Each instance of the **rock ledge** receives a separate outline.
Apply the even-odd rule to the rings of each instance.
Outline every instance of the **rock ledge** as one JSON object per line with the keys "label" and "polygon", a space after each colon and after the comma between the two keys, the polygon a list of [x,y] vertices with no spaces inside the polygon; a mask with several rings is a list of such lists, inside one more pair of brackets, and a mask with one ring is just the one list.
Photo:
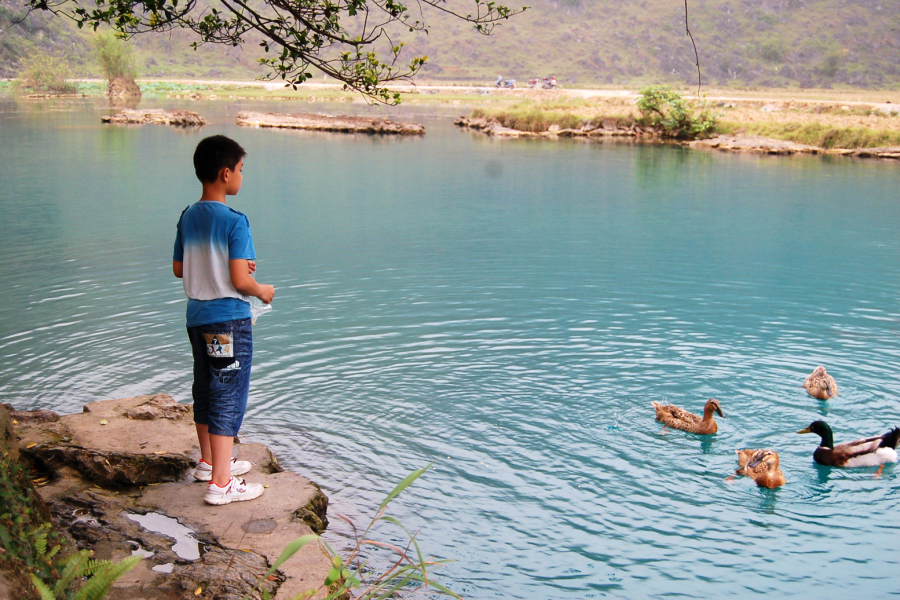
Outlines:
{"label": "rock ledge", "polygon": [[237,124],[242,126],[295,129],[350,133],[409,135],[424,135],[425,129],[423,125],[416,123],[400,123],[384,119],[355,116],[332,116],[312,113],[300,114],[267,113],[244,111],[236,115]]}
{"label": "rock ledge", "polygon": [[[164,394],[89,403],[80,414],[59,416],[50,411],[11,411],[20,456],[40,474],[38,493],[47,504],[55,526],[69,536],[77,547],[93,550],[96,558],[117,561],[138,551],[147,558],[117,582],[107,600],[183,600],[199,598],[238,600],[246,595],[262,600],[251,590],[292,539],[314,532],[319,534],[326,528],[328,500],[317,485],[295,473],[281,471],[273,454],[262,444],[236,443],[236,455],[254,464],[246,479],[267,485],[261,499],[222,506],[208,506],[202,500],[206,486],[190,476],[199,456],[190,406],[179,404]],[[268,592],[276,599],[292,598],[307,590],[319,587],[332,566],[328,556],[319,544],[308,544],[264,583]],[[184,539],[177,543],[171,531],[146,529],[129,516],[152,514],[169,517],[191,530],[186,546],[197,546],[186,556]]]}
{"label": "rock ledge", "polygon": [[192,126],[202,126],[206,124],[206,120],[196,112],[182,110],[144,109],[124,109],[114,115],[101,117],[101,122],[109,124],[155,124],[187,127]]}

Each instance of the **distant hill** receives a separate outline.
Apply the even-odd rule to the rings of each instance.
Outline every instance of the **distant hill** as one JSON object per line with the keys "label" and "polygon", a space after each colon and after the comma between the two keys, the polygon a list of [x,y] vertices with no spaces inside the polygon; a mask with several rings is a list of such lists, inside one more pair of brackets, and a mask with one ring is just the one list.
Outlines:
{"label": "distant hill", "polygon": [[[202,46],[196,52],[189,46],[196,38],[188,31],[173,31],[165,34],[144,34],[136,36],[133,40],[140,77],[228,79],[252,79],[262,73],[256,59],[262,54],[254,43],[241,48],[217,45]],[[78,77],[102,76],[102,72],[95,59],[91,42],[92,32],[80,30],[70,21],[37,11],[30,14],[20,23],[14,23],[26,15],[21,0],[0,0],[0,77],[14,77],[21,67],[21,60],[37,49],[64,55],[73,66],[73,74]]]}
{"label": "distant hill", "polygon": [[[465,24],[434,9],[424,14],[430,26],[428,34],[402,32],[395,37],[407,43],[403,56],[429,55],[422,78],[490,83],[499,75],[518,79],[555,74],[562,85],[637,85],[648,82],[690,83],[697,81],[693,50],[684,28],[684,8],[682,0],[523,0],[532,8],[500,26],[492,37],[482,37]],[[872,88],[892,87],[900,84],[900,1],[884,0],[689,0],[691,30],[697,43],[705,83],[724,86],[807,87],[852,86]],[[136,38],[142,76],[216,78],[253,77],[261,73],[255,59],[261,54],[256,44],[249,44],[242,50],[217,46],[195,52],[187,46],[193,38],[185,32]],[[0,75],[9,76],[16,71],[18,59],[37,46],[66,52],[84,73],[100,74],[90,59],[88,35],[60,20],[32,14],[24,23],[0,30]],[[22,11],[13,0],[0,0],[0,27]]]}

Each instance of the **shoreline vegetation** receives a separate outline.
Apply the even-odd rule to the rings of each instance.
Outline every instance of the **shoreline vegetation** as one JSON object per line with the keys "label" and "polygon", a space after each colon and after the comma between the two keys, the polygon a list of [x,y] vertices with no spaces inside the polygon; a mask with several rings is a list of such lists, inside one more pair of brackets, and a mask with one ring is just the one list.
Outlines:
{"label": "shoreline vegetation", "polygon": [[[716,126],[707,136],[767,138],[818,148],[824,151],[900,147],[900,90],[710,89],[702,98],[692,97],[687,89],[683,97],[697,107],[704,107],[716,117]],[[399,86],[403,103],[410,105],[425,103],[467,107],[471,109],[469,120],[489,120],[508,130],[530,134],[583,129],[590,131],[604,129],[652,138],[652,130],[642,126],[638,91],[615,89],[558,89],[554,90],[500,89],[486,86],[421,84],[416,86]],[[294,90],[278,82],[252,81],[139,80],[138,84],[145,95],[194,100],[222,100],[245,99],[288,101],[365,103],[355,92],[343,90],[339,84],[319,83],[305,84]],[[77,97],[102,96],[106,88],[104,80],[77,80]],[[15,89],[13,81],[0,81],[0,91]],[[36,94],[29,97],[46,98],[48,94]]]}

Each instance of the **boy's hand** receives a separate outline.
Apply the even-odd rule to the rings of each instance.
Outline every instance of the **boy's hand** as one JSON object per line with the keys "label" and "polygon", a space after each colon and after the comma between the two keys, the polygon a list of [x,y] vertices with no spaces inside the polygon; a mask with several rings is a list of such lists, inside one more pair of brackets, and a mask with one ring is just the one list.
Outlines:
{"label": "boy's hand", "polygon": [[264,303],[269,304],[274,297],[274,286],[262,284],[258,283],[251,275],[255,270],[255,262],[244,259],[230,259],[229,264],[230,278],[236,290],[245,295],[257,297]]}
{"label": "boy's hand", "polygon": [[260,293],[257,297],[265,304],[270,304],[274,298],[275,290],[274,286],[270,285],[260,284]]}

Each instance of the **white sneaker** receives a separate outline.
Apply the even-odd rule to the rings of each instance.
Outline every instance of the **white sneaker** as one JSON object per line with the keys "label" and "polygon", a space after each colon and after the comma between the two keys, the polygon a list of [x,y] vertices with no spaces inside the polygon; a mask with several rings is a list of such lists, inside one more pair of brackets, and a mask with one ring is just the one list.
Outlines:
{"label": "white sneaker", "polygon": [[209,504],[216,505],[225,505],[237,501],[246,501],[255,499],[263,494],[264,488],[262,484],[254,483],[247,483],[245,480],[232,477],[224,487],[220,487],[214,483],[210,481],[207,492],[204,497],[204,501]]}
{"label": "white sneaker", "polygon": [[[212,466],[201,459],[193,472],[193,476],[196,481],[210,481],[212,477]],[[242,475],[250,471],[252,467],[252,463],[248,461],[238,461],[232,456],[231,463],[231,476]]]}

